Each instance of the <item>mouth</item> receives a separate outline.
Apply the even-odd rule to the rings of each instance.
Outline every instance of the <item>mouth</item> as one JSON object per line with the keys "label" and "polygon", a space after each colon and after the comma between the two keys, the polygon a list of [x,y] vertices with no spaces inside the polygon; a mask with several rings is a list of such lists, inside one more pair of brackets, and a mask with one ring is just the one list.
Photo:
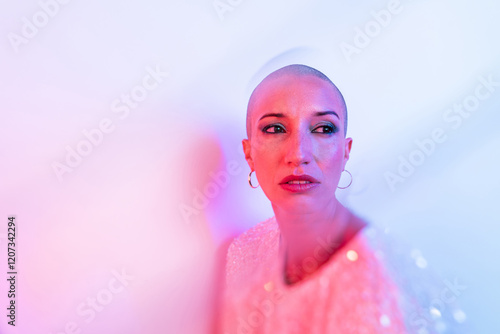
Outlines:
{"label": "mouth", "polygon": [[308,191],[312,189],[321,183],[310,175],[302,174],[304,175],[290,175],[284,178],[280,183],[280,185],[284,190],[295,193],[300,192],[304,192]]}
{"label": "mouth", "polygon": [[295,181],[289,181],[285,183],[288,184],[304,184],[311,183],[313,182],[307,181],[301,181],[297,180]]}
{"label": "mouth", "polygon": [[315,183],[320,183],[318,180],[311,176],[306,174],[301,174],[303,175],[289,175],[283,178],[280,182],[280,184],[296,184]]}

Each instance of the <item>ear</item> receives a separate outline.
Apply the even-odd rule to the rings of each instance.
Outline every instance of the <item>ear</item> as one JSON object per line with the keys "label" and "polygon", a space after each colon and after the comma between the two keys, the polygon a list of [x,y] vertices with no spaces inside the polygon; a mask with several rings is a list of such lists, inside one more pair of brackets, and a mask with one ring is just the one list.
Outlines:
{"label": "ear", "polygon": [[347,162],[349,159],[352,143],[352,138],[347,138],[345,139],[344,156],[344,160],[343,167],[344,169]]}
{"label": "ear", "polygon": [[242,142],[245,158],[249,166],[252,171],[255,170],[254,167],[254,163],[251,154],[251,143],[249,139],[243,139]]}

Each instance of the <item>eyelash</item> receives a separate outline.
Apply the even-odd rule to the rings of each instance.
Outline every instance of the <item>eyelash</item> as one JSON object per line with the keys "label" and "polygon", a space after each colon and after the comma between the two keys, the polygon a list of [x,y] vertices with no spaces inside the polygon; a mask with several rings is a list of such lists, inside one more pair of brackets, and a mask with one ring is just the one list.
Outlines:
{"label": "eyelash", "polygon": [[[321,125],[317,127],[313,130],[312,134],[313,133],[330,134],[336,133],[338,129],[333,125]],[[284,128],[280,125],[274,124],[266,126],[261,131],[266,134],[282,133],[284,132]],[[281,128],[282,130],[283,131],[275,132],[267,132],[268,128],[269,130],[271,128]],[[325,131],[325,127],[329,129],[329,132],[314,132],[314,130],[318,129],[319,128],[323,128]]]}
{"label": "eyelash", "polygon": [[[262,130],[262,132],[266,134],[283,133],[284,129],[283,128],[282,126],[278,125],[267,125],[269,126],[265,126]],[[268,128],[269,129],[271,128],[275,128],[276,131],[276,128],[279,128],[283,130],[283,131],[275,132],[277,131],[273,132],[267,132]]]}

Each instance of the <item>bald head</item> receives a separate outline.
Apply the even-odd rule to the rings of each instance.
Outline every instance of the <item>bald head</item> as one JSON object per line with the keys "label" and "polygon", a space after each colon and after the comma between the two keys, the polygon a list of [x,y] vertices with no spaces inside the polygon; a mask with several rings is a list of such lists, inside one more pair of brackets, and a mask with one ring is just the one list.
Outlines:
{"label": "bald head", "polygon": [[252,116],[255,103],[259,100],[260,94],[264,93],[265,88],[264,86],[271,81],[291,76],[300,78],[310,76],[316,77],[327,83],[335,92],[338,96],[342,107],[342,112],[344,116],[344,136],[346,135],[347,127],[347,110],[344,98],[338,89],[328,77],[321,72],[311,67],[300,64],[293,64],[281,68],[271,73],[262,80],[252,93],[247,108],[246,126],[248,139],[251,139],[251,131]]}

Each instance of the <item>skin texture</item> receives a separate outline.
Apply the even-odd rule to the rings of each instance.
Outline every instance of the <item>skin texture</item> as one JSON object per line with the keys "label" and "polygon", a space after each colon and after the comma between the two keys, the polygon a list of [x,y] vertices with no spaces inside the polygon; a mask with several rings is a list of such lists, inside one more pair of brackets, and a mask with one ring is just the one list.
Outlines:
{"label": "skin texture", "polygon": [[[319,244],[327,243],[338,246],[348,241],[364,224],[360,219],[356,217],[337,201],[335,194],[341,174],[349,158],[352,143],[352,139],[345,137],[346,114],[344,99],[334,85],[314,75],[304,74],[299,71],[282,69],[279,75],[272,74],[262,81],[255,90],[249,103],[247,125],[251,137],[242,141],[245,158],[251,170],[255,172],[260,186],[271,203],[281,232],[280,250],[285,266],[285,277],[293,277],[288,283],[296,282],[313,273],[299,270],[305,259],[313,255]],[[285,190],[280,186],[281,179],[289,175],[301,175],[308,174],[319,181],[318,185],[306,192],[292,193]],[[283,117],[261,117],[270,113],[281,113]],[[317,116],[316,112],[334,111],[336,115],[329,114]],[[327,261],[328,257],[317,261],[318,267]],[[329,257],[335,252],[331,250]]]}
{"label": "skin texture", "polygon": [[[322,73],[313,68],[309,67],[305,65],[293,64],[295,65],[289,65],[282,68],[273,72],[266,77],[263,82],[278,78],[284,75],[294,75],[298,77],[302,77],[310,75],[321,79],[328,83],[338,95],[341,106],[342,111],[344,115],[344,136],[346,136],[347,126],[347,109],[344,98],[341,93],[331,80]],[[250,119],[252,115],[253,104],[258,100],[258,92],[260,91],[259,87],[263,84],[262,83],[258,86],[257,86],[250,98],[250,99],[247,111],[247,135],[250,140],[252,131],[251,123]]]}

